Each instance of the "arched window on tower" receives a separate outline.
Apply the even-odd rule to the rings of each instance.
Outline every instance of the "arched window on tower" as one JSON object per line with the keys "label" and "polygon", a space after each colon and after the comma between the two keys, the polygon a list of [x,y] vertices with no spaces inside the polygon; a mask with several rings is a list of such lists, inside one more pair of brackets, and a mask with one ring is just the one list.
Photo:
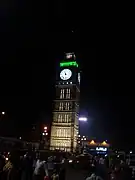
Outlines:
{"label": "arched window on tower", "polygon": [[57,131],[57,137],[59,137],[59,129],[55,130]]}
{"label": "arched window on tower", "polygon": [[63,101],[61,104],[61,109],[63,112]]}
{"label": "arched window on tower", "polygon": [[58,122],[60,122],[61,115],[59,113],[58,118]]}
{"label": "arched window on tower", "polygon": [[64,133],[63,132],[64,136],[65,138],[66,136],[66,131],[67,130],[63,129]]}
{"label": "arched window on tower", "polygon": [[68,137],[67,130],[66,128],[65,130],[65,137],[67,138]]}
{"label": "arched window on tower", "polygon": [[61,89],[60,94],[60,99],[64,99],[64,89]]}
{"label": "arched window on tower", "polygon": [[69,120],[69,115],[67,113],[66,117],[66,121],[68,124]]}
{"label": "arched window on tower", "polygon": [[59,129],[59,137],[63,136],[62,135],[62,131],[63,130]]}
{"label": "arched window on tower", "polygon": [[66,89],[66,99],[68,99],[68,89]]}
{"label": "arched window on tower", "polygon": [[60,111],[63,110],[63,102],[60,102],[59,109]]}
{"label": "arched window on tower", "polygon": [[67,110],[67,101],[65,104],[65,110]]}
{"label": "arched window on tower", "polygon": [[66,99],[70,99],[70,89],[66,89]]}
{"label": "arched window on tower", "polygon": [[64,90],[63,88],[62,95],[62,99],[64,99]]}
{"label": "arched window on tower", "polygon": [[64,122],[66,122],[67,116],[65,113],[64,118]]}
{"label": "arched window on tower", "polygon": [[61,113],[60,122],[64,121],[63,120],[63,115]]}
{"label": "arched window on tower", "polygon": [[63,92],[61,88],[60,93],[60,99],[62,99],[62,92]]}
{"label": "arched window on tower", "polygon": [[69,110],[70,104],[68,101],[67,106],[67,110]]}
{"label": "arched window on tower", "polygon": [[62,103],[60,101],[59,110],[61,110],[61,107]]}
{"label": "arched window on tower", "polygon": [[68,95],[69,100],[70,98],[70,90],[69,88]]}

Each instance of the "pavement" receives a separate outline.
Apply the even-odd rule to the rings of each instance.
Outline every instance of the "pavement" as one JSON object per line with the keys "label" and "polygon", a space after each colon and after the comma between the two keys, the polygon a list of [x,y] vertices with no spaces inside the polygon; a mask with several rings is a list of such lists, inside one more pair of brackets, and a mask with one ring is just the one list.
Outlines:
{"label": "pavement", "polygon": [[78,170],[73,168],[67,168],[66,175],[66,180],[86,180],[86,179],[88,176],[88,172],[83,170],[79,170],[78,168]]}

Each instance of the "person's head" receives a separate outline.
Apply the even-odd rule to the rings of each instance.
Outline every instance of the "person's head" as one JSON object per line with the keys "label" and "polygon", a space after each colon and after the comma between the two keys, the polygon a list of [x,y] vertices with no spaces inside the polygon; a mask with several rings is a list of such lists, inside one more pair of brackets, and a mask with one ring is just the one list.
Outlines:
{"label": "person's head", "polygon": [[99,160],[99,164],[104,164],[104,159],[101,157]]}
{"label": "person's head", "polygon": [[114,169],[116,171],[114,172],[119,172],[120,170],[120,166],[116,165]]}
{"label": "person's head", "polygon": [[91,171],[92,175],[94,173],[96,173],[96,168],[93,164],[91,167]]}
{"label": "person's head", "polygon": [[45,161],[45,159],[43,155],[40,155],[40,161]]}
{"label": "person's head", "polygon": [[123,159],[122,161],[121,159],[120,164],[123,165],[124,163]]}
{"label": "person's head", "polygon": [[40,160],[40,154],[36,154],[36,159]]}
{"label": "person's head", "polygon": [[57,172],[56,167],[53,171],[54,174],[58,173]]}
{"label": "person's head", "polygon": [[20,156],[20,160],[24,159],[23,158],[23,156]]}

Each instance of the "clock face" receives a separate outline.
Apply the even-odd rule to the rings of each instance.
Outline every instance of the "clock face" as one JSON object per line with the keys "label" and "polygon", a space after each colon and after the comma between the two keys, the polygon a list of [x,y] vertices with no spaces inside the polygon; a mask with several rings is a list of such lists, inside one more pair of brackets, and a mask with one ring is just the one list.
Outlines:
{"label": "clock face", "polygon": [[80,85],[80,73],[78,73],[78,81]]}
{"label": "clock face", "polygon": [[72,71],[69,69],[63,69],[60,73],[60,78],[63,80],[68,80],[72,75]]}

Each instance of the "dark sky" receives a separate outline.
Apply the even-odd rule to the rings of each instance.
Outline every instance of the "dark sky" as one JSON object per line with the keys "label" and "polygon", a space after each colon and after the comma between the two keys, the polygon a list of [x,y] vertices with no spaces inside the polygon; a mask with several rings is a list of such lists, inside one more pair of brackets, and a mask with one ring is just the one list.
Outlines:
{"label": "dark sky", "polygon": [[[135,90],[134,85],[134,72],[133,65],[130,60],[132,50],[109,46],[103,43],[103,46],[96,49],[96,34],[94,31],[94,24],[93,15],[89,20],[85,20],[85,16],[81,16],[78,9],[73,13],[74,8],[69,12],[67,7],[63,9],[61,4],[59,2],[55,8],[48,12],[41,8],[35,12],[26,4],[19,1],[21,3],[10,7],[13,8],[6,8],[1,11],[3,18],[1,31],[5,33],[1,37],[1,41],[2,47],[0,57],[0,110],[8,112],[5,119],[9,127],[9,131],[19,134],[28,130],[32,123],[42,121],[46,123],[51,122],[51,116],[52,100],[54,96],[55,68],[62,57],[64,52],[75,51],[82,70],[81,93],[81,112],[88,115],[89,119],[89,136],[96,137],[99,139],[107,139],[112,143],[118,146],[132,146],[135,142],[134,137],[135,99],[134,94]],[[92,29],[88,31],[87,26],[89,23]]]}

